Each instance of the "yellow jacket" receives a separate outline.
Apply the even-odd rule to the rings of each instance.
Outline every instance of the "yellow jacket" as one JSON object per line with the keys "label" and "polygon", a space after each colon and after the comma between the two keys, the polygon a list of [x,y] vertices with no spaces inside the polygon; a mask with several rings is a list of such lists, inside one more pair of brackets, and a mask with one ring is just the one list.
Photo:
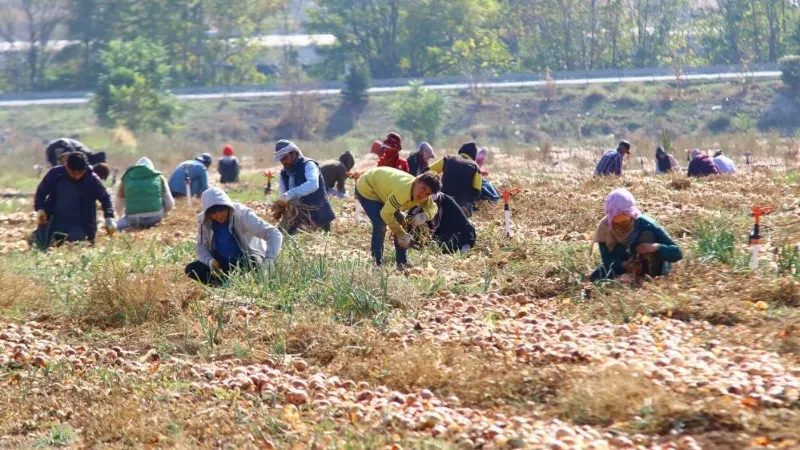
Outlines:
{"label": "yellow jacket", "polygon": [[[444,158],[442,158],[430,165],[429,170],[443,175],[444,165]],[[483,180],[480,170],[473,176],[472,187],[478,191],[482,191],[482,182]],[[471,157],[467,155],[462,153],[462,154],[457,155],[469,160],[472,161]]]}
{"label": "yellow jacket", "polygon": [[368,200],[376,201],[384,204],[380,214],[382,219],[395,234],[400,237],[406,234],[401,225],[394,216],[397,211],[406,211],[416,206],[420,206],[425,213],[428,220],[432,220],[437,212],[437,205],[429,197],[421,201],[413,201],[412,187],[416,177],[403,171],[388,167],[378,167],[361,174],[356,186],[359,195]]}

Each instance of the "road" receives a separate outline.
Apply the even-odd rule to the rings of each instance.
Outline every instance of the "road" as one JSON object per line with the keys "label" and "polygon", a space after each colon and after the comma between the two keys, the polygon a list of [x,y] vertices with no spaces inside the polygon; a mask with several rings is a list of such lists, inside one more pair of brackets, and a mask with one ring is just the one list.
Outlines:
{"label": "road", "polygon": [[[291,95],[293,91],[277,87],[257,89],[259,88],[192,88],[176,90],[177,97],[182,100],[245,99],[251,98],[282,97]],[[676,80],[673,75],[658,74],[654,75],[604,76],[577,78],[556,78],[551,81],[559,86],[655,82],[668,82]],[[31,98],[4,98],[0,95],[0,107],[8,108],[53,105],[77,105],[89,103],[89,94],[84,92],[66,93],[63,97],[43,98],[36,98],[47,94],[29,94]],[[539,79],[514,81],[508,80],[477,83],[477,87],[497,89],[532,88],[543,86],[550,81]],[[729,72],[715,73],[690,73],[683,76],[682,81],[705,81],[737,79],[743,77],[742,72]],[[409,90],[408,80],[392,80],[385,82],[390,86],[379,86],[369,89],[369,94],[384,94]],[[450,83],[433,80],[426,80],[425,87],[432,90],[460,90],[470,88],[472,84],[465,82]],[[323,96],[340,94],[341,87],[331,88],[308,88],[294,91],[309,94]],[[750,78],[779,78],[782,72],[775,70],[764,70],[747,73]],[[205,91],[196,93],[191,91]]]}

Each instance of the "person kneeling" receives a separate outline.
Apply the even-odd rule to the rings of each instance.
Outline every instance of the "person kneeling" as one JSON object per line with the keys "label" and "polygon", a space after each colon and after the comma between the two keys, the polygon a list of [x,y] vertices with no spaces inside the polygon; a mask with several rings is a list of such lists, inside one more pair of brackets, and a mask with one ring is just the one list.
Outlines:
{"label": "person kneeling", "polygon": [[[427,226],[436,242],[444,252],[449,253],[461,252],[463,254],[467,253],[474,246],[477,239],[476,230],[456,201],[450,195],[440,193],[431,197],[437,206],[437,213],[431,221],[426,222]],[[409,212],[409,217],[414,217],[423,212],[421,208],[416,207]]]}
{"label": "person kneeling", "polygon": [[110,196],[99,178],[91,171],[86,155],[80,152],[74,152],[69,155],[64,166],[57,166],[49,170],[38,186],[34,201],[38,227],[33,237],[34,241],[42,250],[54,243],[58,245],[64,242],[73,242],[87,240],[93,244],[97,234],[97,201],[101,203],[105,220],[105,227],[109,235],[113,235],[117,227],[114,217],[114,211]]}
{"label": "person kneeling", "polygon": [[671,264],[681,260],[683,256],[680,248],[670,235],[653,219],[640,212],[631,193],[622,187],[611,192],[605,202],[606,215],[599,224],[595,233],[594,242],[598,242],[603,264],[591,274],[591,281],[613,279],[624,276],[648,276],[652,277],[666,275],[671,271]]}
{"label": "person kneeling", "polygon": [[254,211],[241,204],[232,202],[227,194],[221,188],[211,188],[203,193],[201,199],[202,213],[198,215],[199,228],[196,246],[197,260],[186,267],[185,272],[189,277],[204,284],[217,286],[221,285],[226,275],[236,268],[251,270],[265,266],[271,272],[274,268],[274,262],[280,253],[283,237],[278,229],[259,218]]}

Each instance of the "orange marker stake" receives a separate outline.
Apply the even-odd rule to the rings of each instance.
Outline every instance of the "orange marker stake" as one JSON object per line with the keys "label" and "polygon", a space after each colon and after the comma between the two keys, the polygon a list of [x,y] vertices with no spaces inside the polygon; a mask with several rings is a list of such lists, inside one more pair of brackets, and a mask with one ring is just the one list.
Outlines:
{"label": "orange marker stake", "polygon": [[508,190],[502,190],[501,193],[504,203],[505,229],[505,234],[507,238],[511,238],[510,229],[511,223],[510,216],[510,200],[512,196],[520,192],[520,188],[515,188]]}
{"label": "orange marker stake", "polygon": [[267,178],[267,185],[265,189],[265,195],[269,195],[272,191],[271,181],[275,174],[274,173],[270,171],[262,170],[260,173]]}
{"label": "orange marker stake", "polygon": [[761,217],[775,211],[776,208],[772,207],[763,207],[751,206],[751,211],[754,218],[754,228],[749,238],[749,242],[752,247],[752,254],[750,264],[751,269],[754,270],[758,268],[758,259],[760,251],[760,241],[761,237],[760,232],[760,221]]}

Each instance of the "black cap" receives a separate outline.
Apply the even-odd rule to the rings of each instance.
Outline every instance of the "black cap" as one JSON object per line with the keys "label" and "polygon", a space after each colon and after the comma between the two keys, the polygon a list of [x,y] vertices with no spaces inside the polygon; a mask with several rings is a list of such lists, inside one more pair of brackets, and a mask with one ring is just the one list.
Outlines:
{"label": "black cap", "polygon": [[81,152],[74,152],[69,154],[66,165],[68,169],[75,170],[88,170],[89,166],[88,159],[86,155]]}

